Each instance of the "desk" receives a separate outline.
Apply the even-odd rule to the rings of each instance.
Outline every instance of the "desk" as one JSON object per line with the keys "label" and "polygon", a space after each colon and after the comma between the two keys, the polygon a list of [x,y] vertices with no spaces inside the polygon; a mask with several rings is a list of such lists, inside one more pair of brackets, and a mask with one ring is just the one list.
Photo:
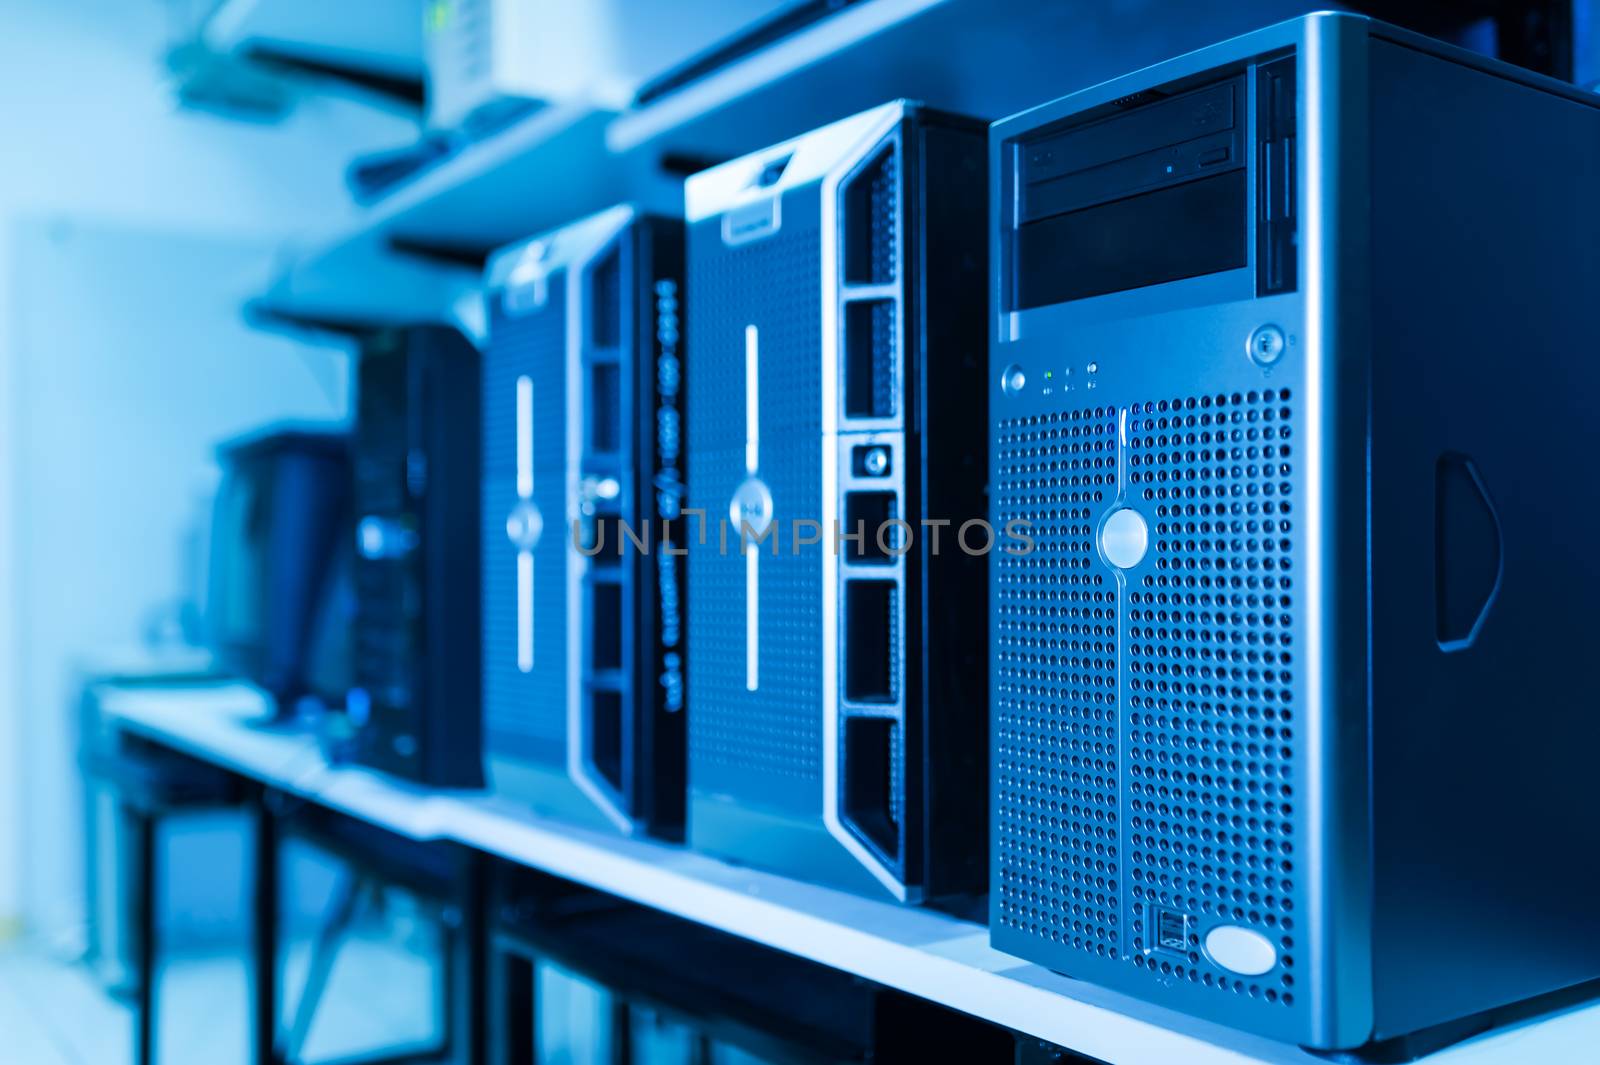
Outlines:
{"label": "desk", "polygon": [[[607,836],[543,819],[485,793],[450,793],[417,788],[361,768],[330,766],[311,737],[262,730],[250,722],[266,712],[265,696],[243,684],[200,688],[101,688],[101,709],[123,729],[278,790],[418,841],[445,840],[824,965],[1116,1065],[1322,1065],[1327,1059],[1122,996],[1018,960],[989,948],[986,928],[939,913],[884,903],[739,867],[671,845]],[[1423,1059],[1429,1065],[1557,1065],[1592,1061],[1600,1039],[1600,1003],[1590,1001],[1460,1043]]]}

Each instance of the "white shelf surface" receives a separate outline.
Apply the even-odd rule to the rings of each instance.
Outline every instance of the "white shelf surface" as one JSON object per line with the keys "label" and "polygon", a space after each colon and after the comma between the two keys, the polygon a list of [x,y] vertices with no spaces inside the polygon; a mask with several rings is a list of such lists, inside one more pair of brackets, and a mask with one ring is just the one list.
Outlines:
{"label": "white shelf surface", "polygon": [[215,684],[188,684],[171,687],[100,685],[94,691],[103,714],[139,734],[191,756],[415,840],[428,841],[448,838],[447,827],[455,809],[447,793],[422,789],[358,767],[330,766],[315,738],[307,733],[264,726],[269,700],[259,689],[244,683],[228,682]]}
{"label": "white shelf surface", "polygon": [[[542,818],[488,795],[421,790],[361,768],[329,766],[314,740],[302,734],[267,731],[251,723],[266,713],[266,698],[242,683],[164,688],[103,686],[97,691],[103,711],[127,729],[232,771],[411,838],[445,839],[978,1016],[1116,1065],[1326,1065],[1326,1059],[1146,1004],[1042,969],[991,949],[984,927],[930,911],[871,900],[739,867],[674,846],[605,836]],[[1449,1048],[1425,1059],[1427,1065],[1560,1065],[1592,1062],[1600,1039],[1600,1003],[1590,1003],[1509,1027]]]}

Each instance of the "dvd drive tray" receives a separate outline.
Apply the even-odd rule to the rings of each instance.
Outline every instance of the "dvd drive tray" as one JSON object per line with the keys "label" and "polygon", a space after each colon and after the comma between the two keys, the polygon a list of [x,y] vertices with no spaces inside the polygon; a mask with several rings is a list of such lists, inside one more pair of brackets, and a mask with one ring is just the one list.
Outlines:
{"label": "dvd drive tray", "polygon": [[1147,104],[1084,124],[1053,132],[1020,147],[1018,159],[1019,224],[1245,166],[1242,105],[1243,78],[1235,77],[1224,82]]}

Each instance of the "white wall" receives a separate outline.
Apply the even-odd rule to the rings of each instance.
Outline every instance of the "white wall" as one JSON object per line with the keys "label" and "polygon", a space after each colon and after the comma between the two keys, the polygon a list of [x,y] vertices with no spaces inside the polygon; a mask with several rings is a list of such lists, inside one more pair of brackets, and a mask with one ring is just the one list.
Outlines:
{"label": "white wall", "polygon": [[[0,939],[24,912],[37,923],[69,922],[80,888],[77,808],[63,661],[116,628],[124,642],[138,633],[121,631],[146,605],[155,585],[130,578],[143,565],[159,571],[175,558],[183,521],[170,497],[143,516],[138,549],[156,552],[153,565],[128,552],[129,582],[100,592],[115,599],[91,609],[79,634],[60,627],[60,607],[53,582],[72,571],[49,571],[32,553],[54,547],[48,526],[23,524],[24,509],[48,503],[71,515],[70,486],[52,479],[79,462],[99,466],[91,442],[120,448],[119,462],[162,461],[197,435],[240,424],[251,411],[269,417],[286,403],[285,378],[298,345],[249,333],[224,299],[245,293],[266,277],[268,249],[286,237],[323,231],[350,217],[341,171],[351,154],[405,142],[411,123],[348,100],[310,97],[281,125],[248,124],[178,111],[160,62],[167,28],[159,0],[0,0],[0,88],[8,103],[0,112],[0,415]],[[45,301],[33,269],[48,262],[59,272],[81,255],[81,240],[121,250],[131,286],[153,299],[166,295],[158,263],[138,258],[137,245],[160,246],[163,231],[178,235],[168,254],[184,246],[215,271],[202,342],[216,367],[241,348],[227,387],[243,390],[215,407],[205,386],[174,406],[150,402],[150,382],[205,370],[194,349],[168,344],[169,362],[134,335],[112,346],[105,324],[131,307]],[[83,387],[113,416],[120,437],[99,436],[79,406]],[[127,389],[143,389],[132,432],[120,403]],[[192,434],[168,434],[163,423],[203,413]],[[51,328],[52,315],[82,318],[70,337]],[[47,462],[26,447],[64,447]]]}
{"label": "white wall", "polygon": [[[20,461],[14,472],[15,607],[18,617],[21,770],[23,907],[31,926],[52,942],[77,943],[83,881],[76,709],[83,656],[128,644],[197,587],[193,529],[204,526],[217,476],[214,446],[272,419],[342,424],[348,411],[348,354],[342,348],[312,347],[244,329],[238,305],[256,284],[270,245],[231,235],[189,235],[52,219],[16,223],[8,245],[19,270],[13,270],[13,382],[20,404],[10,419]],[[183,881],[169,885],[187,898],[197,917],[221,905],[211,888],[228,870],[190,863]],[[237,845],[213,838],[216,859],[240,853]]]}

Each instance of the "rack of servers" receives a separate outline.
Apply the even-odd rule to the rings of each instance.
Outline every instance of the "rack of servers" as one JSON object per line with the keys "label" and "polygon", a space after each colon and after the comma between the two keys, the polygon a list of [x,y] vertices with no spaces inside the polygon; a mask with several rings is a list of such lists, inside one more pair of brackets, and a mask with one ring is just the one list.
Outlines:
{"label": "rack of servers", "polygon": [[621,206],[496,253],[489,268],[490,332],[483,385],[483,672],[487,761],[495,791],[557,816],[612,830],[681,837],[684,805],[685,688],[684,557],[682,526],[684,389],[682,223]]}
{"label": "rack of servers", "polygon": [[1495,1023],[1504,1009],[1600,977],[1599,823],[1568,816],[1600,737],[1600,714],[1574,693],[1599,586],[1577,534],[1600,517],[1600,491],[1569,468],[1598,443],[1586,405],[1597,376],[1572,339],[1600,335],[1600,97],[1355,15],[1317,14],[1278,24],[989,123],[897,100],[688,176],[680,220],[624,204],[495,251],[483,276],[488,326],[481,353],[452,330],[411,328],[372,338],[363,354],[353,448],[357,616],[351,713],[364,721],[363,761],[427,783],[488,788],[535,813],[608,833],[651,835],[750,868],[986,921],[998,950],[1127,995],[1320,1051],[1391,1045],[1411,1055]]}

